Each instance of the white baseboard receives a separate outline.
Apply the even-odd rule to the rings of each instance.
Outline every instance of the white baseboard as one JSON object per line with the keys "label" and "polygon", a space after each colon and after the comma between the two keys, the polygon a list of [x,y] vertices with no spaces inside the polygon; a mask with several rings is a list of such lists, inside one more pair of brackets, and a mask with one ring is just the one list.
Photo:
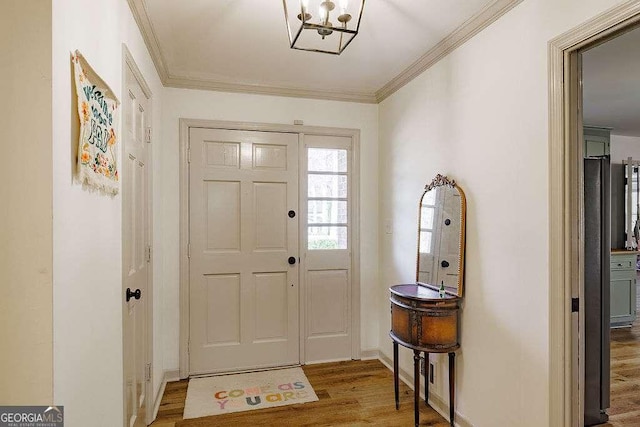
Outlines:
{"label": "white baseboard", "polygon": [[[377,349],[369,349],[365,350],[360,350],[360,356],[358,360],[375,360],[379,359],[380,351]],[[331,359],[312,361],[305,361],[304,364],[307,365],[326,363],[339,362],[353,360],[350,358],[340,358],[336,359]]]}
{"label": "white baseboard", "polygon": [[162,383],[161,384],[157,395],[155,398],[153,413],[152,422],[156,420],[161,402],[166,386],[166,380],[163,379]]}
{"label": "white baseboard", "polygon": [[380,359],[381,354],[379,350],[380,349],[369,349],[367,350],[361,350],[360,354],[361,360],[371,360]]}
{"label": "white baseboard", "polygon": [[[449,405],[439,397],[432,393],[429,393],[429,405],[448,421],[449,419]],[[413,375],[401,368],[399,370],[399,378],[413,390]],[[456,411],[454,425],[457,427],[475,427],[471,423]],[[381,352],[379,352],[379,359],[389,370],[393,371],[393,361]],[[424,399],[424,391],[421,389],[420,394],[421,399]]]}
{"label": "white baseboard", "polygon": [[[330,363],[339,362],[350,361],[353,359],[349,358],[335,358],[337,359],[332,359],[312,360],[308,360],[304,362],[304,365],[310,365],[319,364]],[[266,370],[273,369],[271,368],[266,368]],[[301,365],[296,365],[299,366]]]}
{"label": "white baseboard", "polygon": [[152,421],[156,420],[160,405],[168,382],[180,381],[179,374],[179,370],[168,370],[163,372],[163,376],[159,390],[155,398],[154,404],[153,417]]}
{"label": "white baseboard", "polygon": [[180,378],[180,374],[178,369],[174,369],[176,370],[166,370],[164,373],[164,382],[173,382],[178,381],[182,378]]}

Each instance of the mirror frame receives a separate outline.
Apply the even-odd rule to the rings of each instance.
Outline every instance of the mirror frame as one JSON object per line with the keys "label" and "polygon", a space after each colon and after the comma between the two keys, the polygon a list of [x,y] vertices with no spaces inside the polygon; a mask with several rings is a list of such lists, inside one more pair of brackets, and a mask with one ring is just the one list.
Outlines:
{"label": "mirror frame", "polygon": [[465,255],[466,233],[466,197],[464,191],[456,184],[455,180],[449,178],[445,175],[437,174],[430,184],[426,185],[423,193],[420,199],[418,210],[418,235],[416,265],[416,283],[433,288],[437,289],[437,284],[432,284],[424,283],[419,281],[420,250],[420,234],[422,214],[422,205],[425,195],[430,191],[438,187],[442,187],[447,186],[458,191],[460,198],[460,226],[458,276],[457,294],[445,289],[447,294],[463,297],[464,287],[464,271]]}

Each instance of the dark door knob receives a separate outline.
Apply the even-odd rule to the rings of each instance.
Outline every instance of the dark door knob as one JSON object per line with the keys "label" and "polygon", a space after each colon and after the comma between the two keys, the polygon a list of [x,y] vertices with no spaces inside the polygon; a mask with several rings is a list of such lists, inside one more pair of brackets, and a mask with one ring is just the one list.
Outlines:
{"label": "dark door knob", "polygon": [[288,262],[291,266],[292,265],[296,263],[296,258],[292,256],[288,258]]}
{"label": "dark door knob", "polygon": [[127,288],[126,293],[126,301],[129,302],[131,298],[133,298],[137,300],[139,300],[141,296],[141,292],[140,289],[136,289],[135,291],[131,291],[131,289],[129,288]]}
{"label": "dark door knob", "polygon": [[444,260],[441,263],[442,268],[446,268],[450,265],[448,261]]}
{"label": "dark door knob", "polygon": [[289,218],[294,218],[296,215],[295,211],[293,210],[289,210],[288,213]]}
{"label": "dark door knob", "polygon": [[447,218],[444,222],[446,226],[449,226],[451,224],[451,220]]}

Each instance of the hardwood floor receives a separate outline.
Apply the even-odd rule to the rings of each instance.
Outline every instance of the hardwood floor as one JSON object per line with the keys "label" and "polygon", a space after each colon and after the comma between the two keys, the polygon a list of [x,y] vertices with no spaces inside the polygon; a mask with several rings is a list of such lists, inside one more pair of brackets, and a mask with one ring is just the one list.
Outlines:
{"label": "hardwood floor", "polygon": [[[413,391],[402,382],[400,386],[401,400],[400,410],[396,411],[394,405],[392,373],[378,360],[309,365],[302,367],[320,400],[312,403],[245,412],[188,420],[182,420],[188,380],[168,383],[161,404],[157,419],[151,426],[158,427],[250,426],[274,424],[292,426],[349,426],[368,425],[401,426],[413,425]],[[611,406],[608,411],[611,420],[601,427],[640,427],[640,316],[632,327],[612,330],[611,339]],[[437,412],[421,404],[421,425],[445,427],[449,424]],[[640,288],[638,294],[638,312],[640,312]]]}
{"label": "hardwood floor", "polygon": [[[610,418],[609,422],[601,426],[606,427],[635,427],[640,426],[640,316],[631,328],[613,329],[611,335],[611,405],[608,411]],[[638,298],[637,302],[638,312],[640,312],[640,289],[638,289]],[[640,284],[640,278],[637,283]]]}
{"label": "hardwood floor", "polygon": [[[156,427],[252,426],[270,426],[275,425],[298,426],[358,426],[369,425],[392,426],[406,426],[413,425],[413,391],[401,381],[400,388],[400,410],[395,410],[392,373],[378,360],[330,363],[304,366],[303,369],[319,398],[317,402],[228,414],[189,420],[182,420],[188,380],[168,383],[160,407],[157,419],[151,426]],[[447,421],[431,408],[423,404],[420,408],[420,425],[424,426],[445,427],[449,425]]]}

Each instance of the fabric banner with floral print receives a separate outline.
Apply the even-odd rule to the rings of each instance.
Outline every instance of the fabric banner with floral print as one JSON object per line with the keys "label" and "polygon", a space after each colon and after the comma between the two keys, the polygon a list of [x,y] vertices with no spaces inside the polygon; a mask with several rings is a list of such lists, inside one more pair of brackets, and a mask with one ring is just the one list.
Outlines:
{"label": "fabric banner with floral print", "polygon": [[95,72],[77,49],[72,56],[78,102],[78,111],[80,123],[80,131],[78,151],[77,180],[85,186],[112,195],[117,194],[119,189],[119,177],[117,165],[117,130],[116,121],[119,102],[112,90],[107,85]]}

